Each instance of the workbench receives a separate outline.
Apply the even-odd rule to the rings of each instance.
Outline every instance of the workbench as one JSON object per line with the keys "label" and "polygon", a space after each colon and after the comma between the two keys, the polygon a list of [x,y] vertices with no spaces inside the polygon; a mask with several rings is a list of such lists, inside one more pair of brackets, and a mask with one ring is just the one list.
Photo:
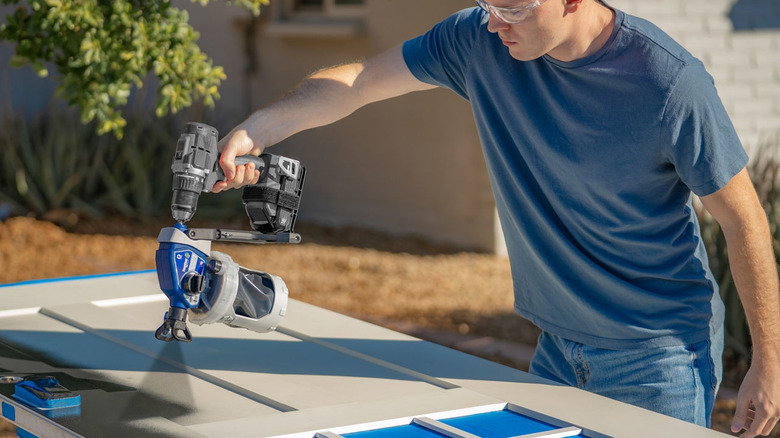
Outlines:
{"label": "workbench", "polygon": [[1,416],[15,423],[23,437],[214,437],[317,438],[464,437],[503,438],[519,436],[546,437],[563,436],[649,438],[665,437],[714,438],[723,434],[572,388],[552,383],[527,373],[291,299],[278,331],[262,334],[218,324],[191,327],[192,343],[160,342],[153,335],[169,305],[152,271],[137,272],[18,283],[0,287],[0,381],[8,382],[31,375],[52,376],[81,399],[78,408],[39,410],[14,397],[13,383],[0,383]]}

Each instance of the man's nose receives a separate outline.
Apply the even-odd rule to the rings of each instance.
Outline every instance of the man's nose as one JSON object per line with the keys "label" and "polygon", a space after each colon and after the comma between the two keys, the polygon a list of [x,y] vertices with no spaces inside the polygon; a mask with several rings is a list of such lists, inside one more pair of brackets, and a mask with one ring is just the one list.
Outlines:
{"label": "man's nose", "polygon": [[489,32],[494,33],[498,32],[500,30],[509,28],[509,24],[498,18],[491,12],[489,13],[488,30]]}

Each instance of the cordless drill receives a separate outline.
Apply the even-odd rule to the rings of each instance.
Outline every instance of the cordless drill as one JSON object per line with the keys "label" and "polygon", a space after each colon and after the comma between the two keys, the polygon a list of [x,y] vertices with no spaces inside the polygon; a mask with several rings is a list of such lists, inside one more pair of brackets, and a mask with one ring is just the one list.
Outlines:
{"label": "cordless drill", "polygon": [[[259,183],[245,187],[242,197],[252,226],[255,230],[270,233],[292,230],[297,213],[305,170],[298,161],[277,155],[266,153],[259,157],[248,155],[235,157],[236,166],[252,162],[260,172]],[[172,215],[175,220],[181,223],[189,221],[195,213],[200,192],[210,192],[216,182],[225,180],[225,175],[219,164],[220,156],[217,151],[218,134],[216,128],[200,123],[189,122],[186,126],[178,141],[172,164],[173,178],[173,196],[171,205]]]}
{"label": "cordless drill", "polygon": [[195,324],[206,324],[219,322],[260,332],[274,330],[286,310],[288,289],[281,278],[263,272],[249,270],[239,266],[227,255],[211,250],[211,241],[222,241],[260,243],[300,243],[300,235],[293,232],[306,171],[299,161],[266,152],[259,157],[248,155],[236,157],[236,165],[253,162],[260,173],[258,182],[243,189],[242,199],[253,231],[213,229],[190,229],[184,224],[194,216],[200,194],[211,190],[216,182],[226,180],[219,163],[220,155],[217,150],[218,133],[216,129],[205,124],[192,122],[187,124],[178,141],[171,168],[173,172],[172,216],[178,222],[172,227],[163,228],[158,237],[159,247],[156,253],[157,274],[160,287],[169,299],[170,307],[155,335],[160,340],[190,342],[192,338],[186,324],[188,309]]}

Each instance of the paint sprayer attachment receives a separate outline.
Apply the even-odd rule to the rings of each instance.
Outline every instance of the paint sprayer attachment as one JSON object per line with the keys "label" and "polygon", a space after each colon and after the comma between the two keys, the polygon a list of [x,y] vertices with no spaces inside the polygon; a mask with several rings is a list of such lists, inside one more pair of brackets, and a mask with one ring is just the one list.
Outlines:
{"label": "paint sprayer attachment", "polygon": [[211,241],[255,243],[300,243],[301,236],[293,232],[306,171],[297,160],[266,153],[258,157],[248,155],[236,157],[236,164],[254,163],[260,174],[257,184],[245,186],[242,198],[253,231],[198,228],[189,228],[184,224],[193,217],[201,193],[210,191],[215,183],[226,179],[219,165],[217,146],[217,129],[201,123],[188,123],[178,142],[172,165],[173,179],[172,216],[177,222],[174,226],[163,228],[158,236],[159,247],[156,253],[157,276],[161,289],[169,299],[170,307],[155,335],[160,340],[190,342],[192,337],[187,325],[187,316],[198,325],[221,323],[258,332],[274,331],[286,311],[288,295],[287,286],[280,277],[240,267],[229,255],[211,250]]}

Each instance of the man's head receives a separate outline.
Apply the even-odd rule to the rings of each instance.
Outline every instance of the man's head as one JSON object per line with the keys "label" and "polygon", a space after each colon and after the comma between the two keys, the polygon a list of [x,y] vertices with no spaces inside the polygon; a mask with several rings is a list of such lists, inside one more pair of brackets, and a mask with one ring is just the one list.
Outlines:
{"label": "man's head", "polygon": [[613,16],[612,11],[596,0],[477,0],[477,4],[489,14],[488,30],[498,35],[507,47],[511,56],[522,61],[533,60],[546,54],[563,61],[569,61],[586,56],[599,48],[609,35],[612,28],[608,28]]}

